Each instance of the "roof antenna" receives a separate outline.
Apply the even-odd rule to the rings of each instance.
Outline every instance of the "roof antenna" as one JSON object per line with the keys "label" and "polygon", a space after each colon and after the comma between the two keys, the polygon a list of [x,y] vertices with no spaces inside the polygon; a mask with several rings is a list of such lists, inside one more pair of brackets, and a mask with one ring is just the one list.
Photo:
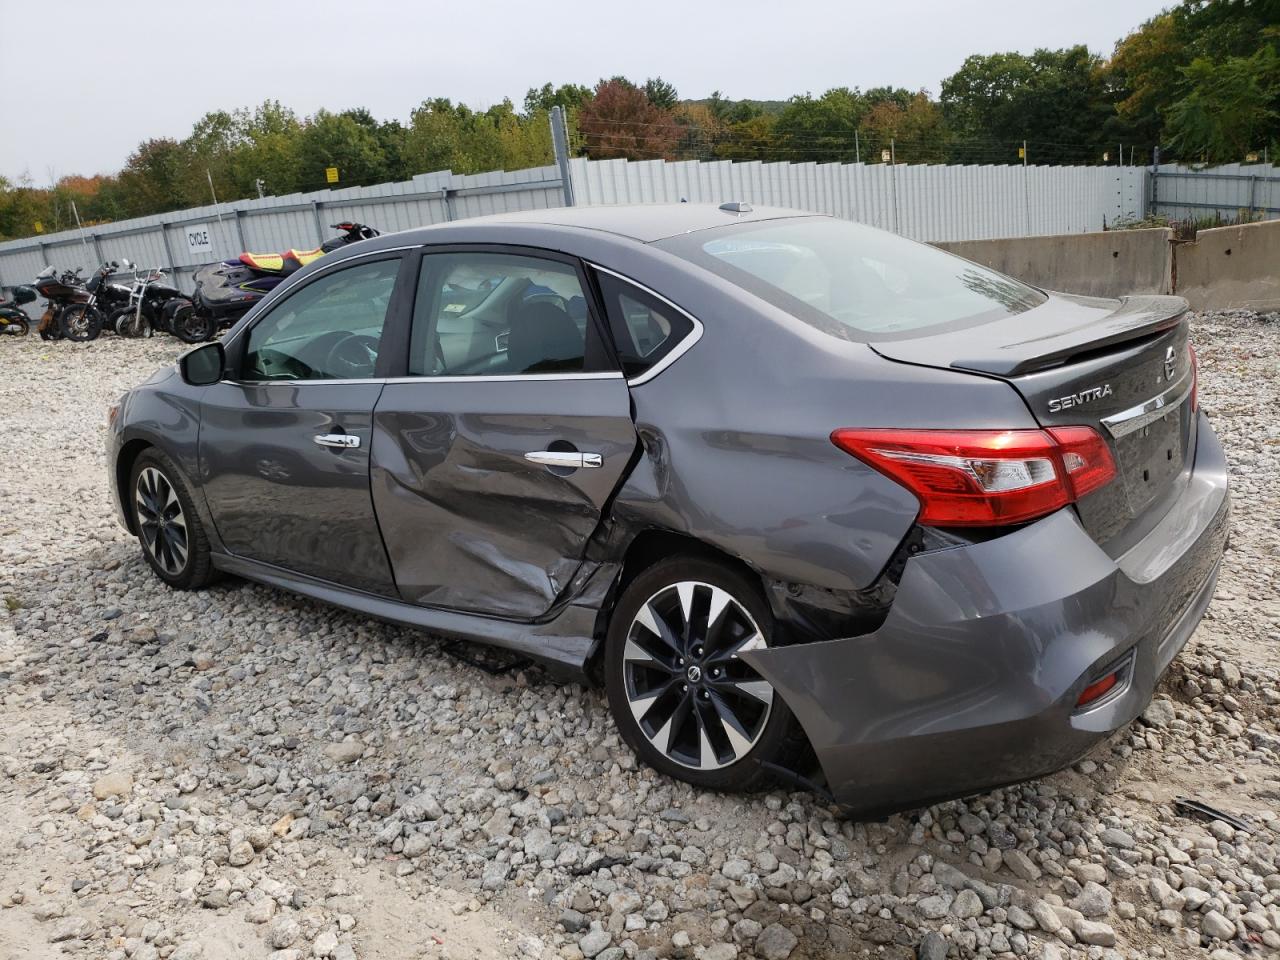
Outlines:
{"label": "roof antenna", "polygon": [[737,213],[750,213],[753,209],[749,203],[741,201],[731,201],[720,204],[719,209],[726,212]]}
{"label": "roof antenna", "polygon": [[683,197],[681,197],[679,202],[682,203],[688,203],[687,198]]}

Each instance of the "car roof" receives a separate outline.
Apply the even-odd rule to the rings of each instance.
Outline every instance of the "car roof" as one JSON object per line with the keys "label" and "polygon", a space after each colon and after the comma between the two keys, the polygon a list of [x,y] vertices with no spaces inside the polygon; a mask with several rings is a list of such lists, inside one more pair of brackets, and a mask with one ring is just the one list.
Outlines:
{"label": "car roof", "polygon": [[725,209],[715,204],[677,203],[661,204],[597,205],[581,207],[560,207],[505,213],[439,224],[408,232],[408,239],[415,240],[422,234],[422,242],[440,241],[440,234],[461,228],[524,224],[601,231],[647,243],[682,234],[723,226],[734,223],[816,215],[808,212],[776,207],[751,207],[744,204],[745,210]]}

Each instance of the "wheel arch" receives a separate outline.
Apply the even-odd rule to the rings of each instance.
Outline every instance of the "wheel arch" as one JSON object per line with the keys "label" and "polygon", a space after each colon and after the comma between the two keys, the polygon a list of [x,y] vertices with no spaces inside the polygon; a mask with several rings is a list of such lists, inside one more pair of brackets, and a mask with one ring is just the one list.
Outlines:
{"label": "wheel arch", "polygon": [[662,528],[644,528],[633,534],[623,550],[619,573],[597,615],[593,643],[584,663],[584,671],[593,686],[603,686],[603,658],[606,638],[612,614],[622,593],[634,579],[658,561],[676,556],[696,557],[719,563],[742,575],[760,592],[761,598],[768,602],[768,597],[761,574],[740,558],[732,555],[691,535]]}
{"label": "wheel arch", "polygon": [[115,462],[116,492],[122,514],[126,521],[128,531],[134,536],[138,535],[137,524],[129,494],[132,471],[137,459],[146,450],[155,446],[146,439],[135,438],[123,443]]}

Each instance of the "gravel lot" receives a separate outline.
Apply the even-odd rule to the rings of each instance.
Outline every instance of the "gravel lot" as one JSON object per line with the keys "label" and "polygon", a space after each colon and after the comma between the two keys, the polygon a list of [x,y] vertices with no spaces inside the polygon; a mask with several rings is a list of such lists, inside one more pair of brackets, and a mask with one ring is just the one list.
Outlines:
{"label": "gravel lot", "polygon": [[[1280,954],[1280,486],[1280,317],[1221,312],[1196,318],[1202,393],[1233,464],[1235,505],[1231,549],[1210,616],[1173,667],[1147,715],[1072,769],[1042,781],[865,825],[843,821],[810,795],[782,792],[746,798],[699,793],[638,767],[615,733],[600,692],[555,684],[536,670],[493,675],[456,659],[440,641],[233,580],[198,595],[167,591],[111,517],[101,453],[105,404],[180,352],[178,342],[103,340],[84,346],[0,340],[0,491],[0,957],[225,958],[645,957],[744,958],[1033,956],[1038,958],[1257,957]],[[1178,814],[1172,798],[1187,795],[1249,819],[1252,832]]]}

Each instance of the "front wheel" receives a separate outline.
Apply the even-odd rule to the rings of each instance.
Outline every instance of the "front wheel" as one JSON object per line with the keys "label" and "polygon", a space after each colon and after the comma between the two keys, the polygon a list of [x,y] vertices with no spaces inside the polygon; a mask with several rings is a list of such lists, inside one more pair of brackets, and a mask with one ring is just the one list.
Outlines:
{"label": "front wheel", "polygon": [[139,338],[150,334],[150,326],[145,316],[140,316],[136,309],[127,307],[119,309],[112,313],[108,326],[115,331],[117,335],[127,338]]}
{"label": "front wheel", "polygon": [[767,648],[775,633],[774,619],[759,590],[740,573],[715,561],[687,557],[663,560],[644,571],[626,587],[612,615],[606,642],[605,675],[609,704],[622,737],[641,759],[657,770],[700,787],[730,791],[756,790],[774,782],[766,763],[792,769],[804,751],[804,738],[787,706],[764,678],[739,657],[743,652]]}
{"label": "front wheel", "polygon": [[177,589],[201,589],[215,577],[207,537],[183,476],[168,457],[153,448],[144,451],[133,465],[130,481],[130,507],[144,557],[155,574],[168,585]]}
{"label": "front wheel", "polygon": [[87,304],[71,304],[63,309],[58,318],[58,325],[63,337],[74,342],[88,342],[96,339],[102,331],[104,320],[102,313],[96,308]]}
{"label": "front wheel", "polygon": [[200,343],[212,339],[216,331],[216,324],[211,316],[199,313],[192,307],[184,307],[177,311],[172,320],[174,333],[184,342],[190,344]]}

